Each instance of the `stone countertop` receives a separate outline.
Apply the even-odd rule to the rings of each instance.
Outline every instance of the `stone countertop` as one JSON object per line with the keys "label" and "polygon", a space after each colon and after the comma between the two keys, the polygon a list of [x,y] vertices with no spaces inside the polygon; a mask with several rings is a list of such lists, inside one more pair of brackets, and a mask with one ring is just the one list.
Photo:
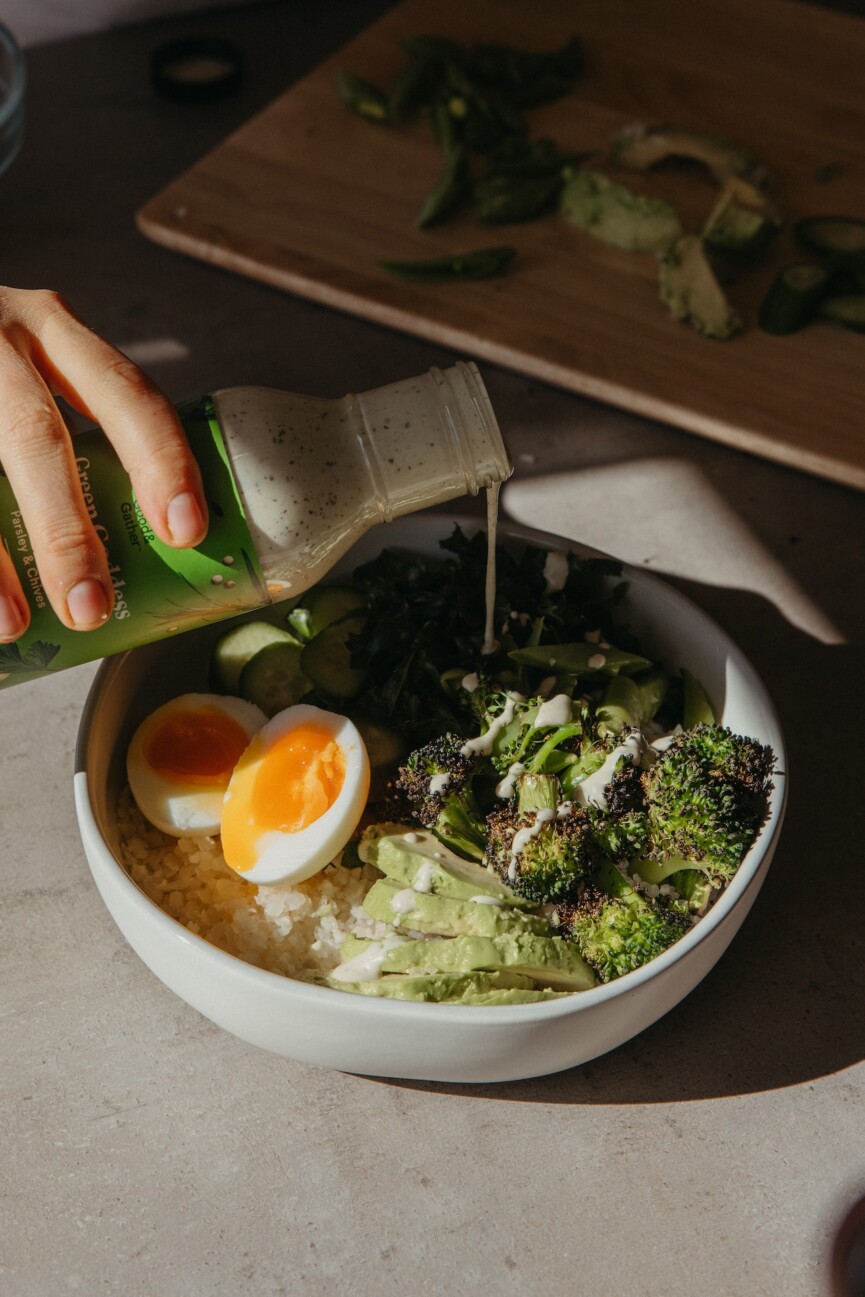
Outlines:
{"label": "stone countertop", "polygon": [[[343,1293],[361,1297],[474,1292],[480,1297],[605,1291],[668,1297],[814,1297],[825,1292],[828,1244],[844,1210],[865,1188],[865,957],[861,876],[862,777],[846,756],[862,705],[864,496],[483,365],[483,372],[518,470],[502,494],[505,516],[583,541],[664,575],[713,615],[744,648],[771,689],[790,745],[791,801],[780,848],[754,909],[722,962],[684,1003],[639,1038],[586,1066],[540,1080],[478,1088],[371,1080],[298,1065],[253,1049],[204,1020],[151,976],[119,935],[91,881],[75,825],[71,774],[77,722],[95,666],[2,693],[0,981],[3,1202],[0,1283],[8,1297],[53,1297],[70,1291],[168,1297]],[[443,349],[278,293],[150,245],[133,228],[135,208],[383,7],[335,0],[325,6],[270,4],[113,31],[31,50],[27,145],[0,185],[0,243],[5,283],[62,290],[88,322],[137,358],[177,401],[215,386],[253,382],[328,396],[361,390],[453,361]],[[162,39],[193,30],[235,37],[247,52],[247,82],[234,99],[184,108],[156,98],[148,84],[147,55]]]}

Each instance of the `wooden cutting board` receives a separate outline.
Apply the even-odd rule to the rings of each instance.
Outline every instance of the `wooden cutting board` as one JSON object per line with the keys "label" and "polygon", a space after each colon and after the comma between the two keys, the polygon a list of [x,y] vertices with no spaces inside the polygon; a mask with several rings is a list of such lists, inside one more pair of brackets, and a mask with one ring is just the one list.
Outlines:
{"label": "wooden cutting board", "polygon": [[[787,0],[489,0],[405,0],[269,106],[144,206],[136,217],[144,234],[163,245],[286,290],[528,375],[845,484],[865,490],[865,336],[819,323],[792,337],[768,337],[753,323],[757,306],[777,266],[798,257],[789,222],[815,213],[865,214],[865,22]],[[668,122],[747,143],[776,177],[776,195],[788,222],[769,257],[728,287],[749,325],[744,334],[728,342],[708,341],[670,318],[658,301],[655,257],[611,249],[552,215],[528,224],[485,228],[467,214],[427,232],[413,225],[421,203],[441,168],[441,155],[423,118],[398,128],[374,126],[346,110],[334,90],[338,67],[387,86],[405,59],[397,42],[406,35],[435,34],[466,42],[492,39],[536,49],[556,48],[575,32],[586,45],[586,75],[569,96],[530,114],[532,133],[553,137],[564,150],[604,149],[614,131],[631,122]],[[504,277],[458,285],[406,285],[376,269],[379,258],[426,258],[501,243],[515,244],[519,254]],[[698,231],[715,198],[715,184],[697,169],[669,167],[625,183],[674,200],[687,227]]]}

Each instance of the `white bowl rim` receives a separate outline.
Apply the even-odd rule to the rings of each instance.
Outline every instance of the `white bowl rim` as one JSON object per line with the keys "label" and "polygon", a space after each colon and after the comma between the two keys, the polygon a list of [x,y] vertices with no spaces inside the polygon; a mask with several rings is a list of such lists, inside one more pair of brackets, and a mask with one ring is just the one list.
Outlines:
{"label": "white bowl rim", "polygon": [[[726,921],[777,842],[785,815],[788,791],[786,747],[777,711],[761,678],[734,640],[695,602],[655,574],[616,559],[621,565],[621,578],[664,590],[664,596],[686,610],[690,618],[709,624],[724,649],[735,658],[750,690],[758,696],[776,733],[772,743],[777,765],[769,812],[758,836],[735,875],[708,913],[668,949],[635,971],[587,990],[553,999],[518,1005],[454,1005],[390,999],[342,991],[354,998],[357,1014],[390,1015],[392,1019],[416,1019],[418,1012],[434,1011],[437,1019],[482,1024],[525,1023],[527,1019],[545,1021],[589,1010],[602,1003],[636,992],[644,983],[666,972]],[[85,757],[102,692],[130,654],[124,653],[102,662],[90,687],[81,716],[75,755],[76,807],[83,834],[85,824],[121,887],[138,903],[144,902],[149,919],[162,931],[193,947],[198,957],[249,982],[251,988],[285,986],[287,996],[324,1005],[337,988],[323,987],[258,967],[219,948],[162,910],[133,880],[102,837],[90,799]],[[584,557],[613,557],[566,538],[499,519],[500,538],[568,550]],[[457,525],[470,534],[483,528],[482,520],[471,515],[433,514],[445,524]]]}

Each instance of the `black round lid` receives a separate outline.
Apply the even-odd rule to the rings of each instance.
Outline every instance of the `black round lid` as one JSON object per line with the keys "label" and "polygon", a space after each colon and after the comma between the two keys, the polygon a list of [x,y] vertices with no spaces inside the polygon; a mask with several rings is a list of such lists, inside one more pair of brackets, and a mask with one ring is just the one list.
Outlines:
{"label": "black round lid", "polygon": [[238,89],[242,78],[242,57],[239,48],[231,42],[217,37],[188,37],[174,40],[156,49],[151,56],[151,73],[154,86],[161,94],[182,102],[203,102],[220,98]]}

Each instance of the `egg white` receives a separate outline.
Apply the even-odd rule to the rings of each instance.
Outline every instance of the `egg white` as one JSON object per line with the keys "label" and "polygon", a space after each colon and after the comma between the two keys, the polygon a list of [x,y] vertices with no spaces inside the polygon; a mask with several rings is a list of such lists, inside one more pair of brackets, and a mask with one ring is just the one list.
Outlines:
{"label": "egg white", "polygon": [[220,831],[224,796],[230,773],[220,783],[203,787],[157,770],[149,763],[146,753],[148,742],[164,722],[172,717],[213,709],[238,724],[249,742],[268,719],[260,708],[240,698],[205,694],[185,694],[169,701],[150,714],[136,730],[127,752],[127,777],[135,801],[146,820],[162,831],[176,837],[214,835]]}
{"label": "egg white", "polygon": [[[260,730],[237,765],[226,792],[223,810],[223,852],[229,865],[242,877],[257,884],[296,883],[308,879],[337,857],[352,835],[364,810],[369,790],[370,770],[366,747],[357,728],[348,717],[305,704],[299,704],[276,714]],[[269,752],[277,741],[292,730],[309,723],[324,728],[341,750],[345,763],[345,777],[341,788],[334,801],[317,820],[294,832],[256,827],[249,803],[249,793],[258,772],[264,768]],[[226,828],[243,836],[246,847],[252,849],[255,863],[248,867],[226,853]]]}

